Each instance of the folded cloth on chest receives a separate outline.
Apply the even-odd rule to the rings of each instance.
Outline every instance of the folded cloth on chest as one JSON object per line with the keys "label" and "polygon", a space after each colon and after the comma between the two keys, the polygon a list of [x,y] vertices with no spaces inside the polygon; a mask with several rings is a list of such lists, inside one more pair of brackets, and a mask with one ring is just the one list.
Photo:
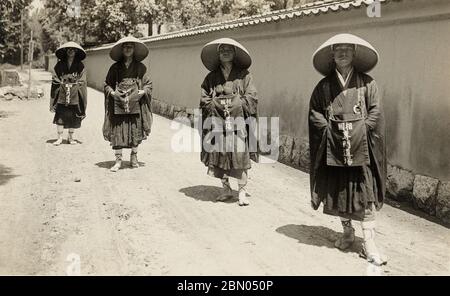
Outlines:
{"label": "folded cloth on chest", "polygon": [[218,111],[219,115],[221,115],[223,120],[222,123],[226,130],[230,131],[231,130],[237,131],[240,130],[246,130],[244,114],[241,101],[240,100],[239,95],[233,94],[228,95],[220,95],[214,99],[223,107]]}
{"label": "folded cloth on chest", "polygon": [[116,88],[116,92],[120,99],[114,100],[114,114],[139,114],[139,103],[140,97],[138,93],[139,89],[138,81],[135,79],[128,78],[123,80],[117,84]]}
{"label": "folded cloth on chest", "polygon": [[340,120],[330,119],[327,131],[327,165],[332,166],[359,166],[370,165],[369,149],[367,139],[367,131],[364,118],[358,118],[360,119]]}
{"label": "folded cloth on chest", "polygon": [[78,76],[73,74],[69,74],[61,77],[61,81],[59,87],[57,102],[58,104],[71,105],[79,105],[79,91],[81,86],[83,82],[79,80]]}

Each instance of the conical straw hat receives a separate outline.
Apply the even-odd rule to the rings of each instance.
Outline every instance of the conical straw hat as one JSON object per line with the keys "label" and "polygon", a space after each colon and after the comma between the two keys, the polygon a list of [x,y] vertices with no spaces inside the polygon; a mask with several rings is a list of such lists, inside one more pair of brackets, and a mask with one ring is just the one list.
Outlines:
{"label": "conical straw hat", "polygon": [[339,34],[330,38],[317,49],[313,55],[313,64],[316,70],[326,77],[334,69],[335,65],[332,52],[332,46],[338,44],[352,44],[356,45],[356,49],[355,56],[352,63],[356,71],[361,72],[368,72],[374,68],[378,61],[379,54],[371,44],[361,38],[351,34]]}
{"label": "conical straw hat", "polygon": [[55,52],[55,56],[56,55],[58,59],[63,60],[67,58],[66,52],[68,48],[72,48],[76,49],[76,57],[78,60],[82,60],[85,59],[86,55],[86,53],[84,49],[78,44],[75,42],[71,42],[73,41],[62,44]]}
{"label": "conical straw hat", "polygon": [[225,44],[234,46],[236,50],[236,54],[234,62],[240,67],[245,69],[249,68],[252,62],[250,55],[246,48],[236,41],[230,38],[221,38],[208,43],[203,47],[201,54],[201,59],[204,65],[208,70],[213,71],[217,69],[220,63],[219,58],[218,49],[218,45]]}
{"label": "conical straw hat", "polygon": [[135,44],[134,55],[135,60],[140,61],[144,60],[147,56],[149,52],[149,50],[145,44],[140,40],[132,36],[128,36],[123,38],[116,42],[114,46],[111,48],[110,52],[110,56],[113,60],[117,61],[121,60],[123,54],[122,51],[122,45],[125,43],[133,43]]}

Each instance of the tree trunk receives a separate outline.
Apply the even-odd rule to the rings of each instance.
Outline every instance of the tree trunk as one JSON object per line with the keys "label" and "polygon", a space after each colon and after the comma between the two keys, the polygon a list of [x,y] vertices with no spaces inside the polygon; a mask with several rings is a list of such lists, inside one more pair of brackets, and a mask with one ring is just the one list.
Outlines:
{"label": "tree trunk", "polygon": [[294,0],[285,0],[285,9],[289,9],[293,7],[294,5]]}
{"label": "tree trunk", "polygon": [[153,34],[153,18],[151,17],[147,19],[149,20],[147,22],[148,26],[148,36],[152,36]]}

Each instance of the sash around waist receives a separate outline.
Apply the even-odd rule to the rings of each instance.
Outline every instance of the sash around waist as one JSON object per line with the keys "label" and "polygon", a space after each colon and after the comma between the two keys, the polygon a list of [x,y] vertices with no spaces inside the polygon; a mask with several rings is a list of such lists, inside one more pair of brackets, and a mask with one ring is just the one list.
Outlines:
{"label": "sash around waist", "polygon": [[351,166],[359,166],[370,165],[370,161],[367,137],[367,131],[364,118],[358,118],[356,119],[343,120],[329,119],[327,130],[327,158],[326,156],[327,165],[332,166],[342,166],[346,167]]}

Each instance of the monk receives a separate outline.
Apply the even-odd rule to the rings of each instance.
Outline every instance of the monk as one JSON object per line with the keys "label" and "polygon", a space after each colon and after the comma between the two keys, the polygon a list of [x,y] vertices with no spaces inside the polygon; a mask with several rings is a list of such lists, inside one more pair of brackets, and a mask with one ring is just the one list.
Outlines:
{"label": "monk", "polygon": [[348,34],[339,34],[329,39],[314,53],[313,64],[317,71],[325,76],[316,86],[311,96],[309,114],[309,135],[311,164],[310,171],[311,203],[315,210],[323,203],[323,213],[340,217],[343,228],[343,235],[336,241],[335,246],[342,250],[348,249],[355,241],[355,230],[352,225],[352,220],[361,221],[364,239],[361,255],[374,264],[381,265],[386,264],[387,260],[378,250],[375,244],[375,213],[382,208],[385,195],[386,172],[385,131],[381,99],[375,79],[365,73],[374,68],[378,60],[378,53],[369,43],[356,36]]}

